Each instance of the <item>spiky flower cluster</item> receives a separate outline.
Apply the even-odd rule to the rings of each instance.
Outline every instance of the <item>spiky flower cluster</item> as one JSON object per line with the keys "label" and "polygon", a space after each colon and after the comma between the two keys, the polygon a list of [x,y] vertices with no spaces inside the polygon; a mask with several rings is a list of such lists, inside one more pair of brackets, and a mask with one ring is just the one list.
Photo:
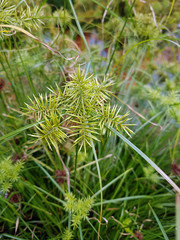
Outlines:
{"label": "spiky flower cluster", "polygon": [[146,167],[143,168],[145,177],[149,180],[155,183],[157,183],[159,180],[158,175],[153,168],[149,165],[150,166]]}
{"label": "spiky flower cluster", "polygon": [[9,191],[13,184],[13,183],[17,181],[19,177],[19,174],[23,166],[23,162],[21,161],[19,161],[15,163],[14,164],[10,158],[11,157],[9,157],[0,161],[0,192],[1,192],[5,193]]}
{"label": "spiky flower cluster", "polygon": [[[113,17],[109,19],[110,20],[106,22],[104,26],[105,30],[104,34],[106,35],[104,36],[108,38],[106,39],[110,39],[111,37],[115,38],[118,37],[122,29],[124,24],[123,20],[120,19],[116,17]],[[122,33],[123,38],[124,36],[128,34],[127,33],[129,29],[128,30],[127,25]]]}
{"label": "spiky flower cluster", "polygon": [[72,193],[66,193],[65,195],[65,199],[66,201],[64,205],[65,210],[72,213],[72,225],[75,230],[78,227],[82,220],[85,220],[88,216],[89,210],[90,210],[92,206],[94,201],[93,198],[89,197],[81,199],[77,199]]}
{"label": "spiky flower cluster", "polygon": [[72,240],[73,239],[73,235],[72,231],[71,231],[68,229],[66,229],[63,234],[62,236],[62,240]]}
{"label": "spiky flower cluster", "polygon": [[147,97],[153,101],[156,101],[161,108],[165,109],[165,110],[167,114],[168,115],[176,119],[178,123],[180,120],[180,110],[179,91],[171,91],[165,92],[161,91],[163,90],[162,88],[156,89],[151,88],[150,86],[146,86],[145,88],[146,92],[145,93],[146,97]]}
{"label": "spiky flower cluster", "polygon": [[[35,28],[35,29],[39,28],[40,24],[42,24],[39,13],[40,13],[40,8],[38,7],[31,9],[30,8],[26,3],[25,7],[22,6],[23,3],[21,2],[20,4],[16,5],[12,5],[9,0],[0,0],[0,25],[12,25],[27,29],[31,32],[31,28]],[[2,37],[5,35],[10,35],[14,33],[10,31],[8,31],[10,30],[3,27],[0,27],[0,36]]]}
{"label": "spiky flower cluster", "polygon": [[54,25],[57,24],[61,26],[61,28],[68,26],[71,22],[72,18],[68,11],[65,9],[62,8],[58,10],[53,13],[53,23]]}
{"label": "spiky flower cluster", "polygon": [[128,134],[133,132],[127,127],[132,124],[127,123],[128,118],[127,117],[128,114],[120,115],[120,110],[117,106],[111,107],[109,103],[109,96],[110,92],[108,89],[113,83],[105,80],[100,83],[95,76],[86,77],[84,73],[79,69],[76,74],[70,75],[71,79],[70,81],[66,81],[63,93],[59,87],[57,87],[57,91],[53,89],[49,89],[52,93],[48,96],[43,97],[41,94],[38,99],[36,96],[31,102],[31,106],[27,104],[26,115],[31,116],[37,121],[44,121],[37,128],[36,126],[37,133],[33,135],[45,143],[51,148],[50,144],[57,148],[58,144],[64,141],[68,137],[72,139],[75,145],[78,144],[86,150],[87,145],[91,146],[92,140],[97,141],[99,140],[98,136],[104,132],[105,124],[112,127],[115,127],[119,130],[123,130]]}
{"label": "spiky flower cluster", "polygon": [[154,1],[152,2],[152,6],[156,14],[163,14],[161,13],[166,11],[166,13],[171,2],[168,0],[163,0],[161,1],[157,2],[159,1]]}
{"label": "spiky flower cluster", "polygon": [[138,38],[141,38],[139,39],[144,40],[156,38],[158,37],[160,33],[160,29],[159,27],[155,25],[155,22],[152,16],[153,15],[147,14],[137,14],[134,19],[135,21],[135,32]]}

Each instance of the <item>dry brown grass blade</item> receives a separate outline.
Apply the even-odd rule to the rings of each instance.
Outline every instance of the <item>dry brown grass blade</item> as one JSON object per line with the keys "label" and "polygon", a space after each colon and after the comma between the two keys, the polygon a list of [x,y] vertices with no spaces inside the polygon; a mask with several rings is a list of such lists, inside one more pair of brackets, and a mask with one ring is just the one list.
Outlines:
{"label": "dry brown grass blade", "polygon": [[19,27],[12,25],[10,25],[0,24],[0,27],[11,28],[15,30],[19,31],[23,33],[29,37],[35,40],[41,44],[49,50],[54,53],[59,55],[66,60],[72,60],[78,57],[76,56],[71,58],[67,58],[63,56],[60,52],[53,48],[48,45],[40,40],[36,37],[27,31]]}

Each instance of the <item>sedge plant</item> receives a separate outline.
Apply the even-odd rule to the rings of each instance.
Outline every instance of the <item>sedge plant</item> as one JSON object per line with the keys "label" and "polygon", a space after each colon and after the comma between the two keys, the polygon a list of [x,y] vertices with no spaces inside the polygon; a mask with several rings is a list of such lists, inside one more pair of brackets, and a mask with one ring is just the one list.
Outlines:
{"label": "sedge plant", "polygon": [[92,146],[91,140],[98,141],[100,136],[105,130],[105,123],[109,126],[114,127],[120,131],[123,130],[129,135],[134,132],[128,127],[134,124],[126,123],[129,119],[127,113],[121,115],[121,110],[117,105],[111,106],[109,102],[109,97],[110,91],[108,88],[112,85],[112,81],[108,81],[105,79],[101,82],[94,76],[85,77],[84,72],[79,68],[76,73],[70,75],[71,79],[70,81],[66,81],[63,92],[57,85],[57,90],[49,89],[50,93],[49,95],[34,97],[34,100],[30,99],[31,104],[26,104],[27,108],[24,114],[33,118],[35,122],[40,121],[44,121],[37,126],[36,127],[36,133],[32,135],[39,140],[51,150],[53,145],[57,151],[58,149],[58,143],[62,143],[68,138],[72,139],[74,145],[79,145],[79,151],[83,147],[86,153],[87,146]]}
{"label": "sedge plant", "polygon": [[13,35],[17,32],[8,30],[4,27],[1,27],[1,25],[12,25],[20,27],[29,30],[30,32],[32,28],[38,29],[43,22],[41,21],[40,12],[41,8],[37,6],[38,7],[33,8],[32,10],[26,2],[25,7],[23,6],[22,2],[18,4],[14,5],[7,0],[1,0],[0,3],[0,37],[2,38],[7,35]]}
{"label": "sedge plant", "polygon": [[109,102],[110,87],[112,86],[112,82],[105,79],[101,82],[95,77],[93,76],[86,77],[84,72],[79,68],[76,73],[70,75],[70,81],[66,81],[63,92],[57,85],[57,90],[49,89],[50,93],[48,96],[43,97],[41,94],[38,98],[34,96],[34,100],[30,99],[31,104],[26,104],[27,106],[25,114],[32,117],[36,121],[44,121],[37,126],[36,127],[36,133],[32,135],[44,145],[46,149],[48,148],[52,151],[52,146],[55,148],[57,153],[66,172],[67,176],[68,191],[70,192],[70,184],[69,173],[59,153],[59,145],[67,139],[71,139],[75,145],[79,146],[79,151],[83,148],[86,153],[87,146],[92,147],[96,162],[101,192],[101,208],[99,230],[100,233],[100,227],[102,216],[102,204],[103,200],[102,189],[102,183],[100,171],[96,153],[93,141],[99,141],[100,136],[106,132],[106,124],[110,127],[114,127],[120,131],[124,131],[129,135],[134,132],[128,127],[134,124],[127,123],[128,119],[128,113],[121,115],[121,109],[114,105],[112,108]]}
{"label": "sedge plant", "polygon": [[[146,224],[145,219],[151,219],[150,210],[147,212],[146,199],[151,202],[152,209],[159,207],[158,215],[162,213],[162,219],[171,219],[166,217],[165,212],[173,212],[169,207],[172,200],[172,191],[162,184],[159,177],[157,182],[152,171],[146,168],[150,172],[145,171],[144,164],[127,148],[127,144],[143,157],[141,152],[125,138],[114,129],[126,131],[128,135],[132,133],[127,122],[128,118],[127,114],[121,114],[121,109],[116,105],[110,104],[110,96],[112,88],[112,81],[105,79],[101,82],[95,76],[88,76],[80,69],[70,76],[61,88],[57,85],[56,89],[50,88],[48,93],[44,95],[34,96],[27,105],[25,113],[28,119],[32,119],[32,124],[18,130],[10,135],[11,139],[14,135],[34,126],[35,132],[30,134],[41,142],[47,151],[49,157],[51,156],[50,151],[56,150],[59,157],[66,172],[68,183],[68,192],[64,193],[61,187],[45,169],[46,168],[53,172],[52,166],[48,166],[43,162],[45,155],[39,146],[37,149],[33,149],[36,144],[32,145],[32,150],[28,150],[28,156],[36,162],[38,167],[33,165],[33,161],[29,162],[29,166],[24,173],[24,178],[21,182],[26,189],[21,189],[18,185],[18,191],[21,191],[24,198],[21,211],[23,213],[23,217],[20,221],[18,235],[14,237],[6,234],[1,235],[10,239],[21,237],[25,239],[31,238],[26,231],[19,232],[26,226],[31,233],[34,239],[42,238],[57,239],[72,239],[76,229],[79,228],[81,240],[85,236],[86,232],[92,232],[88,239],[95,239],[95,236],[89,227],[84,228],[82,233],[81,225],[86,218],[88,224],[88,214],[91,207],[101,206],[100,227],[102,215],[102,191],[106,200],[103,201],[103,216],[114,221],[114,224],[107,224],[108,230],[107,232],[104,226],[103,238],[118,239],[120,238],[119,234],[124,232],[124,238],[126,238],[138,236],[137,229],[143,232],[145,239],[155,239],[160,238],[160,234],[155,225],[151,223],[150,227],[140,228]],[[84,169],[82,176],[78,176],[81,185],[76,193],[76,187],[73,188],[73,195],[70,187],[75,185],[75,180],[71,178],[69,172],[76,172],[76,166],[75,170],[68,169],[68,160],[64,163],[66,157],[60,155],[60,147],[67,141],[72,142],[80,152],[83,148],[87,153],[90,160],[89,153],[94,154],[95,161],[80,167]],[[166,139],[163,132],[161,132],[162,142],[156,141],[157,145],[154,148],[148,145],[150,135],[154,133],[152,129],[146,131],[145,125],[141,125],[141,140],[137,135],[133,142],[136,145],[141,144],[140,149],[144,152],[149,155],[159,151]],[[76,197],[74,193],[87,196],[90,189],[96,197],[101,192],[101,202],[97,202],[93,205],[93,198],[89,197],[86,198]],[[5,216],[3,220],[6,222],[14,219],[14,215],[8,214],[11,209],[2,208],[1,216]],[[123,140],[124,144],[117,139],[117,144],[112,148],[114,139],[105,134],[108,129],[113,132]],[[90,164],[92,164],[92,172],[95,168],[93,164],[97,166],[100,188],[97,192],[96,176],[94,172],[88,173]],[[107,161],[100,160],[105,153],[109,155],[109,151],[118,157]],[[68,227],[65,231],[63,222],[67,219],[62,217],[62,213],[61,209],[69,213],[68,220]],[[167,166],[166,161],[168,149],[164,150],[158,163],[163,162],[164,166]],[[31,208],[32,210],[33,219],[25,222],[24,216],[29,214]],[[65,197],[65,201],[62,201],[57,192],[60,188]],[[172,231],[173,225],[168,225],[164,222],[165,231]],[[104,138],[100,135],[104,135],[105,141],[109,142],[109,149],[107,144],[105,148],[100,140]],[[143,173],[146,179],[151,180],[147,188],[143,179],[141,179]],[[108,178],[108,183],[102,187],[101,173],[104,181]],[[159,188],[156,195],[152,194],[151,188]],[[99,162],[103,161],[103,166],[100,173]],[[46,229],[46,233],[42,232],[41,222]],[[0,140],[4,139],[8,142],[9,138],[3,135]],[[116,208],[109,208],[111,204],[116,204]],[[119,172],[124,171],[123,175],[120,179]],[[55,167],[57,158],[52,159]],[[130,170],[133,174],[131,176],[127,174]],[[50,183],[55,184],[52,190]],[[96,150],[94,144],[96,142],[98,147]],[[163,193],[168,189],[169,194]],[[2,205],[4,199],[1,199],[0,204]],[[115,174],[119,177],[114,178]],[[116,226],[117,231],[114,230]]]}

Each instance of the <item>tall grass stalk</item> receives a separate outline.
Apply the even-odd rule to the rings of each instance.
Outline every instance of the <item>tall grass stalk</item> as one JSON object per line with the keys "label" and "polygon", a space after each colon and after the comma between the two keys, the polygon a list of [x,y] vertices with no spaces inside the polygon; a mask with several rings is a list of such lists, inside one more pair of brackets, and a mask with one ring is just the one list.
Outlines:
{"label": "tall grass stalk", "polygon": [[102,218],[103,202],[103,195],[102,186],[102,182],[100,170],[97,156],[94,144],[92,139],[91,138],[91,143],[93,151],[94,156],[96,163],[97,170],[98,172],[99,182],[100,190],[101,198],[100,213],[100,217],[98,231],[98,238],[99,240],[100,232]]}

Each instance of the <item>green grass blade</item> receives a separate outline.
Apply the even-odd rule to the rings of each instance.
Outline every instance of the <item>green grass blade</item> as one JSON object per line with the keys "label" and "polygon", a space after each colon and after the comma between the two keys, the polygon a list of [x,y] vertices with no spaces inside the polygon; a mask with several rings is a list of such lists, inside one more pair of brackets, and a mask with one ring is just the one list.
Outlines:
{"label": "green grass blade", "polygon": [[95,157],[96,165],[98,173],[99,181],[100,189],[101,197],[101,201],[100,208],[101,206],[100,215],[100,219],[98,231],[98,238],[99,240],[100,230],[102,217],[102,213],[103,199],[102,184],[102,180],[100,170],[98,161],[96,152],[93,141],[92,140],[91,138],[91,143],[93,151],[94,157]]}
{"label": "green grass blade", "polygon": [[79,31],[81,36],[82,37],[87,50],[90,55],[90,49],[87,42],[83,32],[77,16],[71,0],[68,0],[72,11],[77,25]]}
{"label": "green grass blade", "polygon": [[26,240],[18,237],[17,237],[7,234],[2,234],[1,233],[0,238],[3,237],[8,237],[9,239],[22,240]]}
{"label": "green grass blade", "polygon": [[80,223],[79,228],[80,240],[83,240],[83,237],[81,224]]}
{"label": "green grass blade", "polygon": [[[105,200],[104,199],[103,204],[115,203],[114,204],[118,203],[122,201],[127,201],[139,199],[151,199],[163,197],[169,197],[173,195],[171,194],[167,193],[169,194],[150,195],[152,196],[148,195],[141,195],[131,196],[120,198],[109,200]],[[98,203],[94,203],[93,206],[98,206],[102,203],[99,202]]]}
{"label": "green grass blade", "polygon": [[24,221],[24,220],[20,215],[20,219],[28,229],[35,238],[35,239],[40,240],[38,238],[35,234],[31,229],[28,223],[29,222]]}
{"label": "green grass blade", "polygon": [[168,21],[171,14],[172,13],[175,2],[175,0],[173,0],[171,6],[168,16],[166,22]]}
{"label": "green grass blade", "polygon": [[[109,200],[105,200],[103,201],[103,205],[105,204],[114,203],[114,204],[124,201],[126,201],[140,199],[150,199],[154,198],[154,196],[142,195],[138,195],[136,196],[132,196],[120,198]],[[99,202],[94,204],[92,205],[94,206],[98,206],[102,203]]]}
{"label": "green grass blade", "polygon": [[149,203],[149,207],[150,207],[153,214],[156,220],[163,235],[165,240],[169,240],[169,239],[160,221],[158,217],[153,209]]}
{"label": "green grass blade", "polygon": [[150,39],[144,40],[135,44],[131,47],[123,54],[112,68],[112,69],[110,73],[114,72],[113,71],[120,63],[129,52],[130,52],[136,47],[140,45],[151,41],[155,41],[155,40],[157,41],[162,40],[167,41],[172,43],[178,47],[180,47],[180,45],[176,42],[169,39],[163,38],[154,38]]}
{"label": "green grass blade", "polygon": [[[124,30],[128,20],[129,20],[129,16],[131,15],[131,12],[135,2],[135,0],[134,0],[131,6],[129,12],[128,10],[128,14],[126,18],[120,33],[118,37],[118,39],[120,39],[122,34]],[[116,40],[115,46],[113,51],[110,57],[110,59],[107,67],[105,73],[106,74],[108,73],[109,69],[115,53],[117,49],[119,42]]]}
{"label": "green grass blade", "polygon": [[0,137],[0,144],[2,144],[9,140],[20,133],[23,132],[23,131],[38,125],[38,124],[43,122],[42,120],[41,122],[37,122],[37,123],[30,124],[24,127],[18,129],[5,135]]}

